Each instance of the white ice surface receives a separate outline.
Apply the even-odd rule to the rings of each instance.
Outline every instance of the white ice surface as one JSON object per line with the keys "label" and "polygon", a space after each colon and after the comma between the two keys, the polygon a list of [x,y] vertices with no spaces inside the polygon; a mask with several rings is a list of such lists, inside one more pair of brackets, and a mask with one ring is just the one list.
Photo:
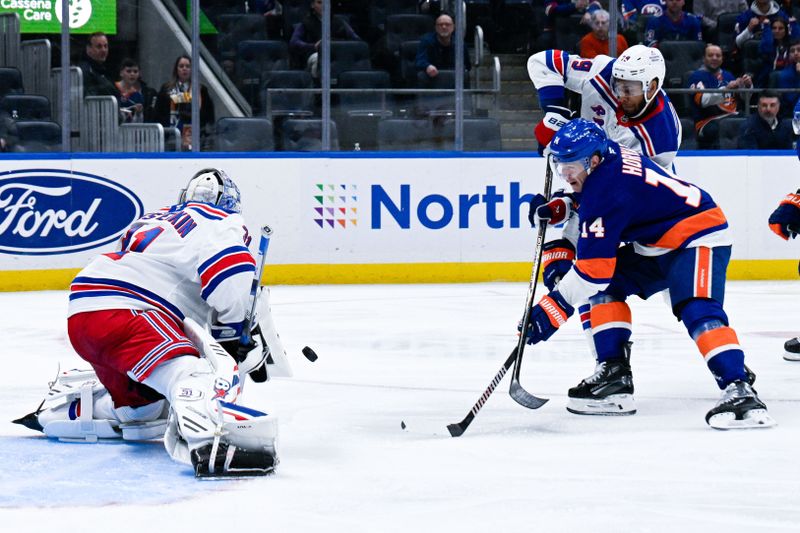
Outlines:
{"label": "white ice surface", "polygon": [[[69,346],[65,330],[66,292],[0,293],[2,387],[0,393],[0,530],[5,531],[239,531],[388,532],[539,531],[639,532],[800,531],[800,364],[781,359],[783,341],[800,333],[800,282],[730,282],[725,305],[746,352],[748,365],[758,373],[757,389],[779,425],[774,429],[722,432],[709,429],[703,418],[719,397],[718,389],[681,324],[673,320],[661,297],[631,301],[634,317],[634,375],[638,413],[630,417],[581,417],[565,412],[566,390],[594,370],[576,317],[547,343],[526,350],[522,385],[551,401],[537,411],[526,410],[509,398],[507,376],[462,438],[450,438],[445,425],[463,419],[516,343],[515,326],[523,309],[525,284],[273,287],[273,314],[294,366],[295,378],[247,385],[243,404],[280,415],[280,465],[274,477],[246,480],[196,481],[187,468],[169,460],[160,443],[66,444],[51,441],[10,421],[35,409],[58,368],[85,367]],[[316,349],[320,359],[312,365],[299,354],[304,344]]]}

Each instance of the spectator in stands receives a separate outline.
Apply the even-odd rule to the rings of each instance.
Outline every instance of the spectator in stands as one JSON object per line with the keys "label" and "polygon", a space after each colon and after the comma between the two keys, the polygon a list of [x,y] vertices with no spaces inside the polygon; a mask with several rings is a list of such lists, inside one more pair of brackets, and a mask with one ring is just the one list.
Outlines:
{"label": "spectator in stands", "polygon": [[[590,19],[591,32],[584,36],[578,43],[579,53],[582,58],[590,59],[600,55],[610,55],[609,48],[609,26],[610,16],[607,10],[602,9],[598,9],[591,12]],[[629,47],[624,36],[617,34],[616,58]]]}
{"label": "spectator in stands", "polygon": [[625,21],[629,24],[636,23],[640,15],[651,17],[657,17],[663,14],[665,5],[663,0],[622,0],[622,14]]}
{"label": "spectator in stands", "polygon": [[743,124],[738,140],[738,147],[742,149],[792,149],[793,132],[790,120],[779,120],[780,106],[780,100],[777,93],[770,91],[764,91],[759,96],[758,100],[757,113],[751,114]]}
{"label": "spectator in stands", "polygon": [[549,49],[555,47],[555,42],[556,20],[562,17],[569,17],[575,14],[582,14],[581,23],[587,26],[590,24],[589,16],[592,11],[603,8],[598,0],[544,0],[545,8],[545,24],[538,41],[538,46],[541,49]]}
{"label": "spectator in stands", "polygon": [[85,48],[84,54],[78,64],[83,76],[84,96],[114,96],[118,98],[119,94],[114,84],[113,79],[106,62],[109,54],[109,45],[107,36],[102,32],[95,32],[90,35]]}
{"label": "spectator in stands", "polygon": [[737,47],[742,48],[745,42],[750,39],[756,38],[760,39],[767,23],[771,22],[777,18],[782,18],[789,21],[790,35],[800,35],[800,26],[798,26],[796,20],[785,12],[775,0],[754,0],[749,9],[740,14],[736,21],[735,32],[737,35],[735,40]]}
{"label": "spectator in stands", "polygon": [[[777,81],[776,88],[783,89],[795,89],[800,90],[800,39],[796,39],[790,42],[787,65],[781,70]],[[797,101],[799,96],[798,92],[785,92],[781,94],[781,106],[783,116],[790,117]]]}
{"label": "spectator in stands", "polygon": [[418,9],[420,13],[425,14],[431,15],[433,17],[438,17],[441,13],[441,0],[418,0]]}
{"label": "spectator in stands", "polygon": [[[322,36],[322,20],[323,4],[322,0],[311,0],[310,11],[306,16],[295,28],[289,43],[289,47],[293,64],[300,68],[306,67],[315,79],[319,79],[319,53]],[[342,17],[332,17],[331,24],[331,39],[350,40],[362,40]]]}
{"label": "spectator in stands", "polygon": [[702,41],[702,35],[700,19],[694,15],[683,11],[685,0],[666,0],[666,9],[661,16],[651,18],[647,23],[645,35],[645,45],[653,47],[657,47],[660,42],[665,40],[696,41]]}
{"label": "spectator in stands", "polygon": [[120,80],[115,85],[120,95],[119,99],[120,117],[122,123],[130,123],[153,122],[157,98],[157,92],[146,84],[142,79],[139,65],[133,58],[125,58],[121,63],[119,72]]}
{"label": "spectator in stands", "polygon": [[[418,72],[418,86],[423,87],[430,86],[432,79],[438,76],[440,70],[455,70],[455,44],[452,37],[454,32],[454,20],[452,16],[446,13],[441,13],[435,22],[435,30],[422,36],[418,46],[416,61],[416,68]],[[464,67],[467,72],[470,68],[470,63],[466,45],[464,45]]]}
{"label": "spectator in stands", "polygon": [[[692,100],[692,110],[697,136],[698,149],[714,149],[719,147],[719,133],[718,120],[738,114],[736,95],[731,93],[694,93]],[[688,81],[690,89],[714,89],[723,88],[730,89],[747,88],[752,87],[752,81],[747,75],[737,78],[730,72],[721,68],[723,61],[723,53],[720,46],[713,44],[708,44],[705,49],[703,64],[698,70],[692,73]]]}
{"label": "spectator in stands", "polygon": [[249,0],[248,5],[249,12],[264,15],[266,34],[272,38],[280,35],[282,25],[283,7],[280,1],[274,0]]}
{"label": "spectator in stands", "polygon": [[[161,87],[157,97],[156,108],[156,118],[165,127],[177,128],[182,138],[182,149],[191,150],[192,123],[191,112],[192,99],[191,84],[192,65],[190,56],[182,55],[177,58],[172,71],[172,79]],[[214,104],[205,85],[201,85],[200,92],[200,132],[202,145],[207,146],[211,137],[211,131],[214,121]]]}
{"label": "spectator in stands", "polygon": [[776,18],[769,24],[763,32],[759,48],[762,58],[762,68],[753,81],[757,87],[767,87],[771,71],[776,71],[780,72],[788,63],[790,39],[787,22],[784,18]]}
{"label": "spectator in stands", "polygon": [[728,13],[742,13],[748,9],[747,0],[694,0],[693,7],[693,11],[696,16],[701,19],[701,26],[704,36],[705,42],[719,42],[717,27],[719,14]]}
{"label": "spectator in stands", "polygon": [[120,81],[116,82],[115,85],[119,93],[119,98],[120,122],[125,123],[142,123],[144,115],[144,97],[139,79],[140,75],[138,63],[130,58],[126,58],[121,62],[120,69]]}

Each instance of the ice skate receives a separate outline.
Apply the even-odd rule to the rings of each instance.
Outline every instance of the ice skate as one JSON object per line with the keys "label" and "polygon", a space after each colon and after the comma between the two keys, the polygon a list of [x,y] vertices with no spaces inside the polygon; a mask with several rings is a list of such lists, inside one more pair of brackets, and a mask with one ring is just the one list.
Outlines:
{"label": "ice skate", "polygon": [[748,383],[739,380],[732,383],[727,386],[716,406],[707,413],[706,421],[712,428],[721,430],[734,429],[765,428],[775,426],[777,422],[768,414],[766,406],[758,397],[756,393]]}
{"label": "ice skate", "polygon": [[788,361],[800,361],[800,337],[796,337],[785,342],[784,347],[785,352],[783,358]]}
{"label": "ice skate", "polygon": [[632,379],[632,374],[629,362],[630,344],[626,348],[626,357],[602,362],[597,364],[594,374],[581,381],[577,386],[569,389],[567,409],[570,413],[586,415],[631,415],[636,413],[635,404],[633,398],[634,389]]}

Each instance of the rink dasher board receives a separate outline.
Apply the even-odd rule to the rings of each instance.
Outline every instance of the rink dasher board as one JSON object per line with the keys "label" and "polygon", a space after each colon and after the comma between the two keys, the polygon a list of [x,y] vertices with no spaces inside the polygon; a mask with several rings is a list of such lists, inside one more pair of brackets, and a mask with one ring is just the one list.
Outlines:
{"label": "rink dasher board", "polygon": [[[527,221],[528,199],[543,187],[544,159],[523,154],[394,153],[390,154],[204,154],[197,156],[154,154],[61,154],[46,158],[5,157],[0,179],[0,290],[63,289],[82,266],[96,254],[111,251],[129,223],[142,214],[174,203],[190,175],[208,166],[220,167],[232,176],[242,191],[244,217],[251,231],[268,222],[275,232],[263,280],[275,284],[408,282],[521,281],[529,278],[534,234]],[[796,279],[798,250],[772,235],[765,221],[782,197],[797,188],[798,159],[789,152],[717,152],[713,157],[690,152],[676,159],[677,176],[708,190],[725,211],[734,236],[733,260],[729,272],[730,279]],[[568,186],[556,181],[555,188]]]}

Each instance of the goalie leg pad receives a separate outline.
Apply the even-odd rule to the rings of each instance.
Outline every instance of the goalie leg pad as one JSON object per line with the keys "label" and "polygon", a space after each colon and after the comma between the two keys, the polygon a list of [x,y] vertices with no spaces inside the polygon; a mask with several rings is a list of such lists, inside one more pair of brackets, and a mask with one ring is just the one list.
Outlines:
{"label": "goalie leg pad", "polygon": [[166,425],[165,402],[162,400],[138,407],[129,406],[116,408],[109,392],[98,380],[95,372],[91,370],[70,370],[58,373],[55,381],[51,383],[49,392],[42,405],[37,411],[18,421],[30,428],[42,431],[46,436],[64,441],[91,442],[107,439],[146,440],[162,437]]}
{"label": "goalie leg pad", "polygon": [[[277,420],[261,412],[235,404],[241,390],[237,364],[208,332],[187,318],[185,325],[186,334],[202,352],[204,358],[180,357],[161,365],[152,372],[146,383],[166,395],[172,406],[164,441],[165,447],[172,458],[179,462],[194,465],[197,475],[259,475],[266,473],[266,464],[271,461],[273,469],[276,462],[275,443],[277,435]],[[256,461],[254,455],[261,454],[270,458]],[[261,474],[247,473],[251,469]],[[204,465],[198,470],[196,464]]]}

